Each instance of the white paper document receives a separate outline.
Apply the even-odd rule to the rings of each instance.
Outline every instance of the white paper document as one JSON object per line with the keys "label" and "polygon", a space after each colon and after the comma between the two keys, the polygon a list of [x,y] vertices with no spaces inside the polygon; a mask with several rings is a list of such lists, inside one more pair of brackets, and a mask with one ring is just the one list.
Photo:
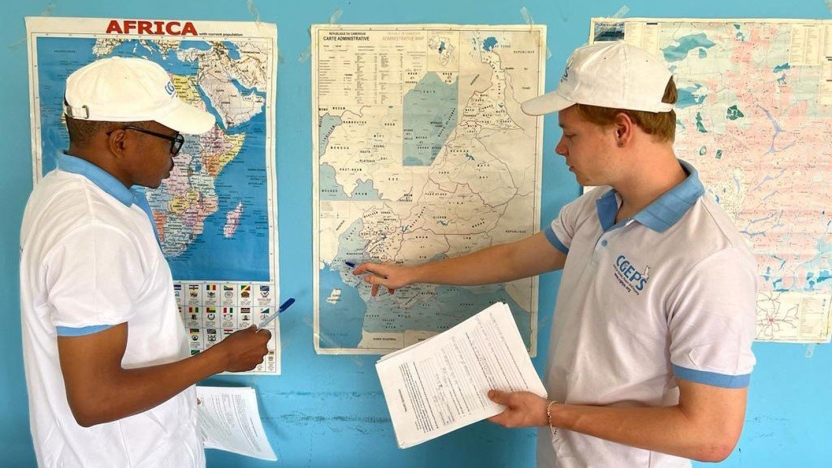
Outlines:
{"label": "white paper document", "polygon": [[508,306],[504,303],[497,303],[441,334],[381,358],[376,365],[399,447],[406,448],[419,444],[502,412],[506,408],[489,400],[486,393],[491,389],[506,391],[530,391],[545,398],[547,394],[532,364],[527,350]]}
{"label": "white paper document", "polygon": [[273,461],[278,460],[266,436],[259,414],[255,390],[251,388],[227,387],[205,387],[197,386],[197,394],[199,401],[199,425],[201,436],[206,448],[219,449],[257,458]]}

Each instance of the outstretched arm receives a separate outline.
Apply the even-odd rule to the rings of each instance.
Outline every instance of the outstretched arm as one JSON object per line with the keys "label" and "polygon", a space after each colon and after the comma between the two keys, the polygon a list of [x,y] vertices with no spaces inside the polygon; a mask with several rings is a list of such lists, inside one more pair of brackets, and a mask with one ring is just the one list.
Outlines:
{"label": "outstretched arm", "polygon": [[78,424],[87,427],[119,419],[148,410],[166,401],[193,384],[216,373],[226,371],[236,372],[250,370],[260,363],[267,352],[267,343],[271,335],[267,330],[257,331],[256,327],[240,330],[202,353],[173,363],[133,369],[124,369],[121,364],[127,346],[128,328],[126,322],[100,332],[84,336],[68,337],[58,337],[58,350],[69,406]]}
{"label": "outstretched arm", "polygon": [[[555,427],[571,430],[622,444],[707,462],[718,462],[728,457],[738,441],[743,424],[747,397],[747,388],[724,388],[687,381],[679,380],[680,399],[678,405],[665,407],[613,407],[555,404],[551,408],[552,422]],[[492,390],[488,395],[493,401],[508,406],[504,412],[491,418],[492,422],[508,427],[543,426],[548,425],[546,412],[547,400],[528,392],[505,393]]]}
{"label": "outstretched arm", "polygon": [[542,232],[519,241],[490,247],[470,254],[415,266],[406,267],[388,264],[365,263],[356,267],[354,271],[354,275],[364,275],[364,280],[373,285],[372,294],[376,294],[379,287],[385,287],[392,291],[407,285],[418,283],[425,283],[470,286],[506,282],[528,277],[563,268],[567,255],[553,247]]}

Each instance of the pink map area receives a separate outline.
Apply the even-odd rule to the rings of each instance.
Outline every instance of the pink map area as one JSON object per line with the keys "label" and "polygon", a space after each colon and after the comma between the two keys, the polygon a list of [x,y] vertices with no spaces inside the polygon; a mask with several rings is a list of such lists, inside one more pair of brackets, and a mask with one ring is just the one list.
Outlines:
{"label": "pink map area", "polygon": [[[745,24],[742,30],[744,41],[735,37],[736,27],[731,24],[721,24],[714,30],[707,30],[708,39],[718,44],[698,56],[693,51],[678,66],[677,75],[708,90],[704,101],[699,105],[680,110],[679,117],[685,128],[677,137],[678,155],[696,166],[705,185],[718,199],[754,247],[765,284],[763,290],[812,290],[830,285],[818,283],[829,276],[830,229],[832,197],[828,188],[832,177],[832,146],[828,143],[832,128],[832,106],[822,106],[818,95],[822,67],[790,63],[788,37],[777,24]],[[695,126],[697,116],[703,127]]]}

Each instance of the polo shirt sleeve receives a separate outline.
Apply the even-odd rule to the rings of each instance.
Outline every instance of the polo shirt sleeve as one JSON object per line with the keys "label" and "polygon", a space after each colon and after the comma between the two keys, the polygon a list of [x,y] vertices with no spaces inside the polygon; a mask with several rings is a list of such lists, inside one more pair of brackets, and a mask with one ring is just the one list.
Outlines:
{"label": "polo shirt sleeve", "polygon": [[136,247],[124,232],[102,223],[93,222],[66,235],[45,259],[46,282],[52,322],[59,330],[59,335],[76,335],[93,333],[127,321],[132,317],[144,274],[143,262]]}
{"label": "polo shirt sleeve", "polygon": [[553,220],[543,231],[548,241],[556,248],[565,254],[568,254],[574,236],[579,226],[589,218],[595,215],[595,206],[594,202],[598,196],[599,190],[596,188],[563,207],[560,211],[558,217]]}
{"label": "polo shirt sleeve", "polygon": [[748,386],[755,361],[751,348],[755,335],[756,320],[757,278],[756,263],[749,253],[733,246],[719,251],[703,260],[690,271],[684,280],[669,297],[669,327],[671,336],[670,355],[673,373],[679,379],[726,388],[740,388]]}

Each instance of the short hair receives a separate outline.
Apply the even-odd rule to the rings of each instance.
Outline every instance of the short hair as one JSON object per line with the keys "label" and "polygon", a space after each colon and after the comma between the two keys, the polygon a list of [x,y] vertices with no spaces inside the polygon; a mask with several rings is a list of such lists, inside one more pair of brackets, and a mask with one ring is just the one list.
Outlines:
{"label": "short hair", "polygon": [[100,132],[108,132],[120,127],[129,126],[141,126],[144,122],[119,122],[97,121],[83,120],[65,116],[66,124],[70,142],[79,145],[85,145],[90,143],[95,135]]}
{"label": "short hair", "polygon": [[[622,109],[617,109],[581,104],[576,104],[577,110],[581,116],[590,122],[602,126],[612,125],[615,121],[615,116],[621,113],[628,115],[643,131],[661,142],[673,142],[675,138],[676,122],[676,115],[674,110],[667,112],[653,112]],[[662,99],[663,103],[675,104],[678,99],[678,92],[672,76],[667,85]]]}

